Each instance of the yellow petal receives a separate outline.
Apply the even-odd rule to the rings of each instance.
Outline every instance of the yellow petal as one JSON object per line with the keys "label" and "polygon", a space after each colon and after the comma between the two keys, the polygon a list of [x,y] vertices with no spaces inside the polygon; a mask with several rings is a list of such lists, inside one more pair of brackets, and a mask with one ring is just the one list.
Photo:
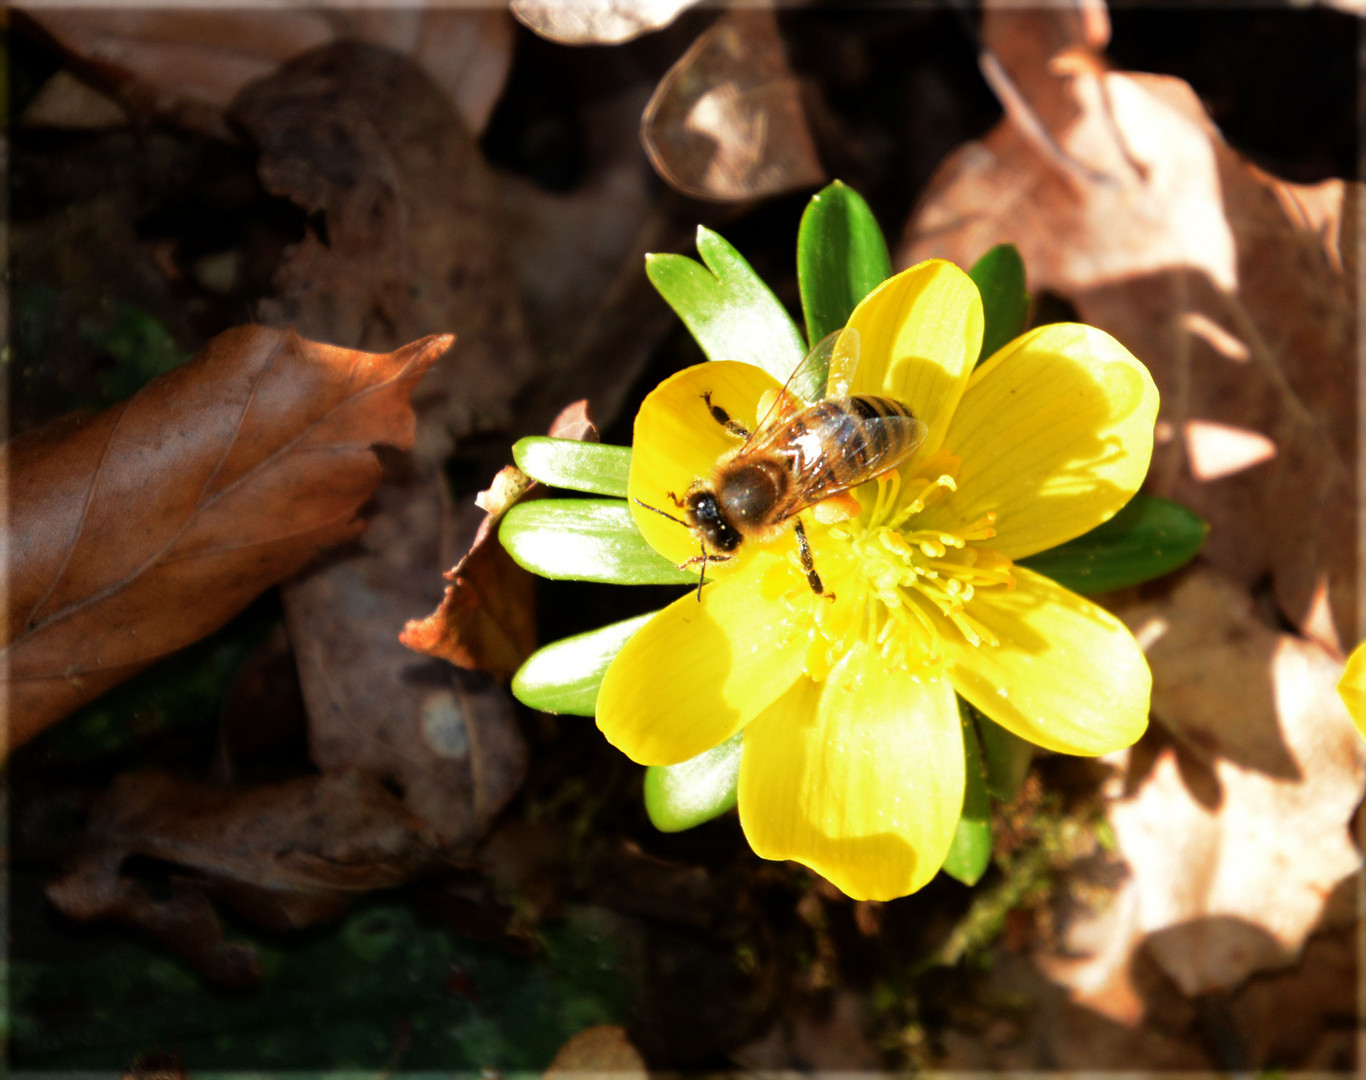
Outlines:
{"label": "yellow petal", "polygon": [[757,367],[730,361],[717,361],[685,369],[665,380],[646,397],[636,418],[628,489],[633,517],[644,537],[658,551],[676,564],[698,554],[700,549],[690,530],[636,504],[636,499],[680,519],[684,516],[669,494],[682,498],[693,481],[710,479],[719,458],[743,443],[712,417],[702,396],[706,394],[746,429],[752,431],[756,423],[755,411],[760,397],[767,390],[779,388],[775,380]]}
{"label": "yellow petal", "polygon": [[963,741],[955,696],[947,679],[921,681],[900,670],[889,671],[863,646],[850,651],[822,684],[804,678],[747,727],[738,786],[741,824],[755,853],[770,859],[793,859],[812,868],[853,898],[887,900],[918,890],[936,874],[948,850],[962,809],[965,782]]}
{"label": "yellow petal", "polygon": [[1339,692],[1355,724],[1362,735],[1366,737],[1366,642],[1356,648],[1349,657],[1342,677],[1338,687]]}
{"label": "yellow petal", "polygon": [[932,506],[916,520],[916,528],[941,528],[951,533],[995,511],[997,535],[983,544],[1015,560],[1070,540],[1112,517],[1139,488],[1150,462],[1158,393],[1146,368],[1113,338],[1096,328],[1075,324],[1055,324],[1035,329],[1004,348],[975,371],[945,437],[945,449],[961,459],[956,495]]}
{"label": "yellow petal", "polygon": [[968,613],[998,639],[999,644],[970,645],[955,629],[945,629],[942,642],[953,658],[952,681],[961,695],[996,722],[1037,745],[1070,754],[1099,755],[1133,744],[1146,729],[1152,680],[1148,664],[1130,631],[1112,614],[1041,575],[1017,565],[1015,590],[981,589],[969,604]]}
{"label": "yellow petal", "polygon": [[789,688],[801,672],[807,632],[782,604],[763,600],[759,590],[762,573],[743,573],[705,585],[700,604],[694,591],[665,608],[628,641],[606,672],[597,699],[597,724],[609,741],[641,765],[669,765],[688,760],[726,740]]}
{"label": "yellow petal", "polygon": [[859,303],[847,324],[860,332],[861,361],[851,389],[853,393],[887,396],[909,405],[917,417],[927,424],[930,432],[913,460],[926,457],[939,447],[980,351],[983,328],[982,304],[976,286],[961,269],[943,260],[931,260],[894,275]]}

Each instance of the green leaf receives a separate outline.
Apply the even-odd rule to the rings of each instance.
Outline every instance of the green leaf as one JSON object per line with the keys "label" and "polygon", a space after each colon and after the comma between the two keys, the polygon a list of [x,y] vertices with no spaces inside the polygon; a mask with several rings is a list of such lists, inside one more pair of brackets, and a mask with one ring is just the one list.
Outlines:
{"label": "green leaf", "polygon": [[1014,798],[1027,775],[1035,753],[1034,745],[999,725],[977,709],[963,701],[963,706],[974,723],[982,752],[988,794],[999,802],[1006,802]]}
{"label": "green leaf", "polygon": [[811,198],[801,220],[798,237],[797,260],[799,284],[809,340],[813,344],[846,325],[850,315],[859,302],[892,274],[886,241],[869,207],[858,193],[837,180]]}
{"label": "green leaf", "polygon": [[499,529],[499,540],[519,565],[543,577],[623,584],[696,584],[697,575],[680,570],[650,547],[633,523],[626,501],[618,499],[540,499],[516,504],[507,512]]}
{"label": "green leaf", "polygon": [[598,690],[608,667],[629,638],[658,612],[652,612],[548,644],[532,654],[513,677],[511,688],[515,697],[525,704],[542,712],[586,716],[595,715]]}
{"label": "green leaf", "polygon": [[989,250],[975,263],[969,272],[981,295],[984,311],[984,334],[978,364],[1021,333],[1024,327],[1029,303],[1024,264],[1014,244],[1001,244]]}
{"label": "green leaf", "polygon": [[1135,585],[1165,575],[1185,564],[1199,552],[1210,526],[1181,504],[1162,498],[1138,494],[1115,517],[1072,541],[1020,560],[1021,564],[1047,576],[1078,593],[1093,594]]}
{"label": "green leaf", "polygon": [[653,254],[645,256],[647,276],[689,329],[709,359],[739,361],[761,367],[783,384],[807,352],[799,330],[776,297],[735,249],[717,234],[699,225],[696,244],[706,267],[689,258],[678,254]]}
{"label": "green leaf", "polygon": [[514,460],[520,469],[535,480],[553,487],[625,498],[627,492],[627,480],[631,458],[631,448],[574,440],[533,436],[520,439],[512,448]]}
{"label": "green leaf", "polygon": [[644,787],[646,809],[651,821],[659,831],[670,832],[682,831],[711,820],[736,806],[743,735],[742,731],[716,747],[688,761],[670,766],[652,766],[647,769]]}
{"label": "green leaf", "polygon": [[966,703],[959,699],[959,710],[964,739],[966,784],[963,810],[950,848],[942,867],[945,873],[968,886],[975,885],[989,867],[992,853],[992,839],[990,819],[990,804],[982,755]]}

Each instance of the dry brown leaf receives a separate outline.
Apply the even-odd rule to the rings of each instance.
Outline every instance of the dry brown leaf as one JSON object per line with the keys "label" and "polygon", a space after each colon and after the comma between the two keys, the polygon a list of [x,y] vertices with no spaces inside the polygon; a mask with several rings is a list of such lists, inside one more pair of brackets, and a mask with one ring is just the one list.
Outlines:
{"label": "dry brown leaf", "polygon": [[698,0],[511,0],[510,9],[516,18],[535,33],[550,40],[570,45],[619,44],[667,26],[684,10],[693,5]]}
{"label": "dry brown leaf", "polygon": [[666,182],[689,196],[715,200],[747,200],[819,185],[826,180],[803,109],[799,84],[788,64],[774,12],[750,9],[728,12],[703,33],[661,80],[642,118],[641,140],[652,163]]}
{"label": "dry brown leaf", "polygon": [[234,111],[264,150],[259,170],[268,187],[304,206],[316,228],[288,254],[276,277],[277,299],[262,305],[266,319],[312,327],[335,340],[385,340],[414,326],[458,326],[462,343],[451,364],[414,396],[419,418],[416,450],[407,475],[379,493],[372,536],[284,590],[284,604],[309,716],[310,755],[323,771],[358,769],[396,784],[408,806],[451,847],[462,848],[476,840],[521,782],[526,755],[510,698],[491,678],[409,653],[397,638],[410,613],[433,606],[436,575],[469,545],[479,515],[451,507],[439,468],[458,438],[474,430],[508,424],[513,398],[535,370],[516,295],[504,262],[491,176],[468,132],[427,78],[404,55],[352,42],[299,56],[242,94]]}
{"label": "dry brown leaf", "polygon": [[262,590],[299,570],[322,550],[356,535],[364,526],[355,514],[382,478],[375,444],[408,445],[415,429],[408,398],[416,379],[451,345],[450,336],[426,338],[389,355],[365,354],[303,340],[291,332],[244,326],[217,336],[193,360],[150,383],[131,399],[93,416],[72,415],[6,444],[1,482],[8,486],[10,523],[6,535],[10,588],[4,659],[10,743],[16,746],[62,715],[151,663],[220,626]]}
{"label": "dry brown leaf", "polygon": [[[199,784],[155,771],[121,774],[95,804],[82,848],[65,873],[46,888],[49,898],[66,916],[82,921],[111,919],[139,927],[185,957],[213,982],[230,986],[250,985],[258,977],[254,953],[249,947],[227,943],[208,897],[216,897],[265,928],[279,930],[302,927],[336,916],[358,894],[407,882],[438,859],[435,840],[379,783],[354,773],[304,778],[244,789]],[[136,855],[173,864],[169,897],[158,898],[144,882],[124,871],[125,859]]]}
{"label": "dry brown leaf", "polygon": [[1140,943],[1185,994],[1237,987],[1253,973],[1294,963],[1310,931],[1322,920],[1329,893],[1362,865],[1349,826],[1366,787],[1366,751],[1335,691],[1343,663],[1316,643],[1274,631],[1261,624],[1241,587],[1213,571],[1201,569],[1186,576],[1169,597],[1121,612],[1147,649],[1154,675],[1153,713],[1178,740],[1145,769],[1138,751],[1124,752],[1131,771],[1143,772],[1132,791],[1116,791],[1110,815],[1119,851],[1131,872],[1106,911],[1073,927],[1068,945],[1086,960],[1049,960],[1048,969],[1075,989],[1080,1000],[1121,1020],[1136,1021],[1143,1005],[1127,982],[1133,951]]}
{"label": "dry brown leaf", "polygon": [[[1264,175],[1227,147],[1189,87],[1177,79],[1106,71],[1094,48],[1104,40],[1059,26],[1070,15],[1049,9],[989,13],[983,34],[1009,57],[996,81],[1008,115],[983,141],[965,146],[943,164],[906,231],[897,254],[900,264],[940,255],[967,265],[993,244],[1009,241],[1021,248],[1033,289],[1053,290],[1073,302],[1083,320],[1110,331],[1149,365],[1164,398],[1150,486],[1190,506],[1212,524],[1205,557],[1247,584],[1271,573],[1279,603],[1292,620],[1304,627],[1316,584],[1326,577],[1332,609],[1345,639],[1356,640],[1353,464],[1355,460],[1355,241],[1355,190],[1337,181],[1301,188]],[[1187,439],[1171,437],[1194,424],[1219,424],[1274,443],[1275,458],[1247,457],[1243,471],[1202,479],[1192,472]]]}
{"label": "dry brown leaf", "polygon": [[330,9],[255,6],[247,9],[198,7],[187,5],[117,9],[56,8],[32,1],[22,9],[94,72],[102,76],[131,108],[151,112],[218,137],[236,137],[225,117],[229,104],[248,83],[267,76],[290,57],[341,39],[357,39],[405,52],[428,71],[473,130],[482,132],[510,71],[513,25],[506,12],[494,6]]}

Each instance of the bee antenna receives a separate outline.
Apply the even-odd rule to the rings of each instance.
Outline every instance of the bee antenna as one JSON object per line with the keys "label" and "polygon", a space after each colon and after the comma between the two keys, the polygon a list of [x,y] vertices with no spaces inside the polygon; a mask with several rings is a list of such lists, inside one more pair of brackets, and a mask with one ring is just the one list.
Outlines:
{"label": "bee antenna", "polygon": [[702,600],[702,588],[705,582],[705,571],[708,560],[708,558],[704,542],[701,546],[702,564],[700,569],[697,593],[697,602],[700,604]]}
{"label": "bee antenna", "polygon": [[639,505],[646,509],[656,513],[678,524],[682,525],[686,528],[690,528],[687,522],[672,515],[664,511],[645,503],[637,497],[632,500]]}

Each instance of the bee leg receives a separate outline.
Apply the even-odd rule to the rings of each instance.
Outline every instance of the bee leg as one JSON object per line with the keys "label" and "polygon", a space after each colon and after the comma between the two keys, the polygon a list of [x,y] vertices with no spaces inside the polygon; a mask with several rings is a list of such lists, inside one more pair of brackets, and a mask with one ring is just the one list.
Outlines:
{"label": "bee leg", "polygon": [[732,560],[733,556],[708,554],[703,546],[701,555],[691,557],[678,565],[678,570],[689,569],[701,565],[698,587],[698,601],[701,602],[701,590],[706,581],[705,574],[707,564],[728,562]]}
{"label": "bee leg", "polygon": [[750,432],[740,423],[732,419],[728,413],[721,407],[713,404],[711,400],[711,394],[708,390],[701,395],[715,421],[726,429],[731,434],[742,439],[749,440]]}
{"label": "bee leg", "polygon": [[815,568],[810,547],[802,521],[798,517],[795,528],[801,563],[806,574],[809,585],[814,593],[832,601],[836,598],[834,593],[824,593],[823,584]]}

